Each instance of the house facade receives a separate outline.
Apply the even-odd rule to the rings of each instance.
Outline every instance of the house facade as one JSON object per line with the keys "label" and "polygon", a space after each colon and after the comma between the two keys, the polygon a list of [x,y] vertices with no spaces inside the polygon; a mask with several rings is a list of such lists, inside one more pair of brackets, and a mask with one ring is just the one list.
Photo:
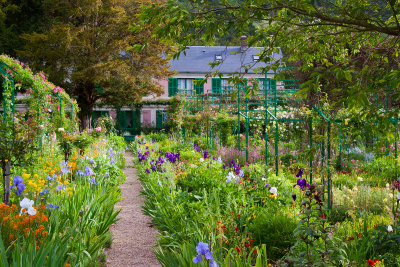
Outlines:
{"label": "house facade", "polygon": [[[228,78],[239,75],[246,81],[253,79],[260,79],[261,83],[274,78],[274,72],[260,73],[262,68],[267,66],[267,64],[259,61],[260,54],[264,51],[262,47],[248,47],[243,38],[240,46],[215,46],[211,47],[199,46],[191,46],[181,54],[179,58],[171,61],[171,70],[175,71],[176,75],[168,79],[160,80],[158,82],[163,89],[163,94],[160,96],[151,95],[143,97],[142,105],[140,110],[124,107],[119,111],[118,116],[116,111],[105,108],[96,108],[93,114],[93,122],[99,117],[103,115],[110,115],[118,120],[117,125],[123,135],[127,136],[136,134],[135,132],[141,127],[162,128],[165,117],[165,112],[167,105],[169,99],[177,94],[185,95],[204,94],[229,93],[234,87],[229,84]],[[272,54],[273,62],[282,60],[282,54],[280,49],[276,49],[280,52]],[[196,82],[196,80],[203,80],[206,75],[211,73],[219,73],[213,77],[207,79],[205,83],[201,84]]]}

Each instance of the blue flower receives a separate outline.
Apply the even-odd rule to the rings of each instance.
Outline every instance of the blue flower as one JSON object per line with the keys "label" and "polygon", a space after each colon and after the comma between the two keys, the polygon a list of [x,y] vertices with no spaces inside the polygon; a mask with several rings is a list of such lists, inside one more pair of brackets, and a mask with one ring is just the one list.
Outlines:
{"label": "blue flower", "polygon": [[81,170],[77,170],[77,175],[85,176],[84,175],[86,174]]}
{"label": "blue flower", "polygon": [[97,181],[96,183],[95,178],[91,178],[93,179],[90,179],[90,184],[93,185],[97,185]]}
{"label": "blue flower", "polygon": [[97,166],[95,161],[93,160],[88,161],[91,162],[89,163],[93,165],[93,167],[96,167]]}
{"label": "blue flower", "polygon": [[105,178],[109,177],[109,173],[107,171],[104,175]]}
{"label": "blue flower", "polygon": [[49,210],[56,209],[57,209],[60,207],[52,204],[50,204],[49,203],[45,205],[45,208]]}
{"label": "blue flower", "polygon": [[49,191],[49,189],[43,189],[40,193],[39,191],[39,196],[41,196],[47,194]]}
{"label": "blue flower", "polygon": [[24,186],[22,177],[18,176],[14,176],[16,177],[13,177],[13,185],[10,186],[10,190],[11,190],[15,187],[16,187],[16,191],[14,192],[18,195],[21,195],[25,189],[25,184]]}
{"label": "blue flower", "polygon": [[64,175],[66,173],[70,173],[70,166],[69,166],[67,161],[63,161],[60,163],[61,171]]}
{"label": "blue flower", "polygon": [[209,266],[214,267],[218,267],[218,265],[213,258],[212,253],[209,249],[209,248],[208,244],[203,242],[199,242],[197,246],[196,245],[196,250],[198,254],[194,259],[193,257],[193,262],[196,264],[200,262],[202,259],[202,255],[204,255],[206,260],[210,260],[210,262]]}
{"label": "blue flower", "polygon": [[87,176],[94,175],[94,173],[90,167],[88,165],[85,169],[85,175]]}
{"label": "blue flower", "polygon": [[65,186],[62,184],[61,184],[56,187],[56,191],[60,191],[65,189]]}

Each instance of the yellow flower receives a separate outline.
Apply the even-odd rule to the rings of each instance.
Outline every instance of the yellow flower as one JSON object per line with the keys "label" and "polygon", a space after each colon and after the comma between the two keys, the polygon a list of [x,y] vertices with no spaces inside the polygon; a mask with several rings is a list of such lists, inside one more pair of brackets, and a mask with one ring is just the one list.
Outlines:
{"label": "yellow flower", "polygon": [[26,179],[30,178],[31,174],[23,173],[22,176],[25,180]]}

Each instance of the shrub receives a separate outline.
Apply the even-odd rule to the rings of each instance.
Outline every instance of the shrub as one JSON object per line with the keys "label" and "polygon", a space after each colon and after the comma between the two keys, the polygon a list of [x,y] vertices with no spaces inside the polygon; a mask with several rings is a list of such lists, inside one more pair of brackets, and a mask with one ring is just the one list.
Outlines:
{"label": "shrub", "polygon": [[278,212],[271,216],[270,212],[262,212],[259,216],[255,218],[251,225],[249,227],[249,231],[251,232],[256,244],[266,244],[267,249],[268,258],[275,260],[281,258],[290,248],[295,242],[294,234],[293,233],[297,226],[296,222],[286,214],[282,212]]}

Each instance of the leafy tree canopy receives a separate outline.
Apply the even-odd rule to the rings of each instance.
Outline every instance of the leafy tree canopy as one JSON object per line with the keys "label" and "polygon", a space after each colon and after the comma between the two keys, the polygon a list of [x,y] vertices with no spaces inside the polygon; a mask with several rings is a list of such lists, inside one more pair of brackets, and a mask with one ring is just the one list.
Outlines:
{"label": "leafy tree canopy", "polygon": [[151,93],[162,93],[155,78],[162,78],[171,75],[167,65],[168,61],[161,56],[169,52],[169,48],[152,37],[152,28],[147,25],[139,27],[134,26],[143,4],[151,4],[146,0],[62,0],[58,1],[48,0],[42,0],[42,7],[50,22],[43,32],[21,35],[27,44],[18,53],[21,58],[30,62],[32,67],[46,73],[50,80],[63,87],[72,95],[76,97],[81,110],[80,116],[82,128],[88,127],[90,115],[94,105],[100,101],[105,104],[120,106],[139,101],[143,95]]}

